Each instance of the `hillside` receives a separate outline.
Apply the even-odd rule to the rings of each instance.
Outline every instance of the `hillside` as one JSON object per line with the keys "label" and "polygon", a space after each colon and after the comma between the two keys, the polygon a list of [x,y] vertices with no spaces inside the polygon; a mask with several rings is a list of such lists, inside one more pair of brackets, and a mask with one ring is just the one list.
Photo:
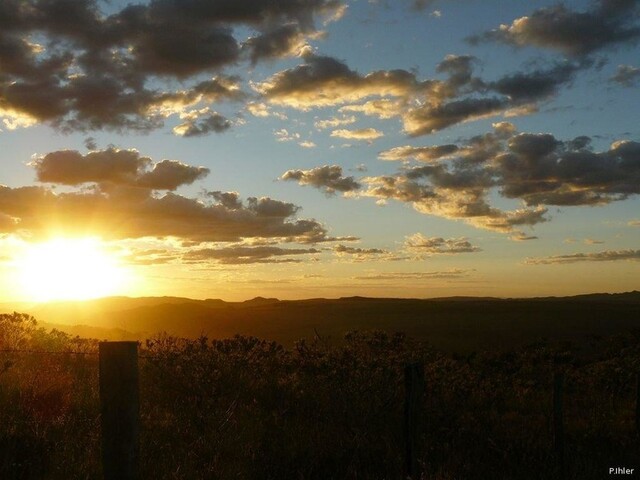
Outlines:
{"label": "hillside", "polygon": [[64,302],[39,305],[26,311],[46,325],[77,335],[111,339],[143,339],[159,332],[193,338],[204,334],[212,338],[225,338],[238,334],[255,336],[291,345],[297,340],[318,335],[339,341],[348,330],[372,330],[401,331],[413,337],[426,340],[441,349],[463,352],[489,348],[511,348],[545,338],[555,340],[582,340],[594,335],[599,336],[629,331],[640,327],[640,292],[630,292],[623,294],[605,294],[558,298],[523,299],[462,298],[422,299],[365,298],[360,297],[287,301],[259,298],[243,302],[225,302],[219,299],[197,300],[175,297],[155,297],[137,298],[115,297],[83,302]]}

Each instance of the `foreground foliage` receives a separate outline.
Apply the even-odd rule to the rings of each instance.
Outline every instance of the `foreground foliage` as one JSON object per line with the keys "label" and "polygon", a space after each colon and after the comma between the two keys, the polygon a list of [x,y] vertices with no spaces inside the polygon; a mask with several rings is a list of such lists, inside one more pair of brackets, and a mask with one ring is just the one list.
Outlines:
{"label": "foreground foliage", "polygon": [[[422,410],[420,463],[427,479],[494,479],[603,478],[611,466],[634,466],[640,452],[635,426],[635,375],[640,369],[640,333],[630,333],[574,345],[539,342],[512,352],[481,352],[466,356],[448,355],[398,334],[352,332],[336,347],[320,338],[298,342],[293,349],[248,336],[222,340],[190,340],[160,335],[140,347],[142,437],[141,454],[142,478],[171,479],[243,478],[248,479],[394,479],[402,477],[403,366],[417,360],[425,364],[426,393]],[[100,479],[100,428],[98,389],[97,342],[39,328],[35,320],[25,314],[0,315],[0,432],[0,479]],[[567,373],[566,400],[567,472],[560,476],[552,455],[551,378],[556,370]]]}

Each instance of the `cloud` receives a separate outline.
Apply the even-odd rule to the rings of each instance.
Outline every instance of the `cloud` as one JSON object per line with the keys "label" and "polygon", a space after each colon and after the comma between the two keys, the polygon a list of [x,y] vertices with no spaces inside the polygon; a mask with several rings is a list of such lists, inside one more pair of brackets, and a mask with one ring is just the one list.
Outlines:
{"label": "cloud", "polygon": [[74,150],[65,150],[52,152],[37,158],[30,164],[35,168],[37,180],[41,182],[54,183],[64,185],[78,185],[86,183],[103,183],[107,182],[116,185],[144,187],[153,190],[176,190],[179,186],[190,184],[209,175],[209,168],[190,166],[175,160],[163,160],[155,164],[150,158],[142,156],[135,150],[125,150],[110,148],[102,151],[93,151],[84,155]]}
{"label": "cloud", "polygon": [[352,176],[344,177],[342,171],[342,167],[335,165],[327,165],[307,170],[287,170],[280,178],[286,181],[296,181],[301,185],[309,185],[319,189],[330,195],[337,191],[342,192],[350,192],[360,189],[360,184],[354,180]]}
{"label": "cloud", "polygon": [[[487,198],[489,191],[488,181],[492,180],[485,171],[476,177],[472,171],[459,176],[443,170],[434,176],[429,174],[426,178],[432,177],[431,181],[423,181],[424,174],[414,178],[414,172],[410,171],[394,176],[366,177],[360,181],[366,187],[358,192],[358,196],[376,198],[380,201],[393,200],[410,203],[420,213],[451,219],[461,219],[476,227],[504,233],[509,233],[513,231],[514,226],[535,224],[547,221],[546,214],[548,209],[541,207],[530,209],[518,209],[510,211],[504,211],[490,205]],[[437,186],[440,183],[448,186]],[[435,179],[436,184],[431,182]]]}
{"label": "cloud", "polygon": [[194,167],[175,160],[163,160],[153,165],[152,170],[141,175],[138,180],[137,185],[155,190],[174,190],[181,185],[187,185],[205,177],[210,173],[210,169],[203,167]]}
{"label": "cloud", "polygon": [[469,253],[481,251],[479,247],[472,245],[465,237],[445,239],[441,237],[426,237],[419,233],[406,237],[405,246],[409,250],[418,253],[430,255],[437,254],[452,254]]}
{"label": "cloud", "polygon": [[427,105],[409,110],[403,117],[404,130],[411,136],[419,136],[433,133],[459,123],[495,115],[508,108],[509,104],[505,99],[493,98],[469,98],[436,105]]}
{"label": "cloud", "polygon": [[494,82],[488,84],[489,89],[503,95],[507,96],[512,103],[519,105],[526,103],[548,98],[557,94],[559,88],[571,81],[579,70],[590,64],[589,62],[575,63],[566,62],[559,64],[547,69],[537,69],[527,72],[521,72],[507,75]]}
{"label": "cloud", "polygon": [[612,250],[603,251],[595,253],[577,253],[565,255],[560,255],[538,258],[530,258],[525,261],[526,264],[531,265],[564,264],[583,262],[594,262],[617,261],[636,261],[640,260],[640,250],[620,250],[616,251]]}
{"label": "cloud", "polygon": [[[363,75],[351,69],[343,62],[331,57],[306,54],[303,64],[277,73],[263,82],[252,86],[268,102],[301,110],[337,106],[342,114],[358,112],[384,119],[399,117],[407,134],[411,136],[427,135],[457,124],[500,114],[507,116],[525,115],[537,111],[538,103],[547,100],[557,94],[561,87],[570,84],[578,71],[591,65],[589,60],[558,63],[546,68],[538,68],[506,75],[493,81],[488,81],[474,75],[474,67],[481,62],[471,55],[447,55],[436,67],[437,73],[447,76],[444,80],[433,79],[419,80],[415,73],[404,70],[382,70]],[[335,118],[332,122],[318,122],[319,127],[331,126],[340,122]],[[347,130],[337,130],[347,136]]]}
{"label": "cloud", "polygon": [[85,186],[79,190],[57,193],[48,188],[35,186],[13,188],[0,185],[0,233],[17,233],[26,237],[37,238],[49,235],[99,235],[108,239],[131,239],[147,237],[173,237],[192,242],[235,242],[248,239],[261,239],[312,244],[321,242],[352,241],[357,237],[330,237],[324,226],[315,220],[295,218],[301,208],[293,204],[265,197],[249,197],[243,203],[237,192],[208,191],[204,199],[195,199],[169,192],[162,194],[157,190],[171,190],[194,181],[209,173],[207,168],[190,166],[174,160],[166,160],[156,163],[132,150],[109,149],[82,155],[74,151],[53,152],[38,158],[32,163],[40,180],[61,185]]}
{"label": "cloud", "polygon": [[377,130],[373,128],[364,128],[366,129],[349,130],[345,129],[341,129],[335,130],[331,132],[331,137],[336,137],[346,139],[363,140],[367,140],[371,141],[384,136],[383,132]]}
{"label": "cloud", "polygon": [[407,160],[411,159],[428,163],[432,161],[450,157],[459,150],[458,146],[453,144],[449,144],[445,145],[420,147],[407,146],[397,147],[381,152],[378,157],[379,159],[388,161]]}
{"label": "cloud", "polygon": [[[91,234],[116,239],[151,237],[173,237],[200,242],[207,241],[236,241],[250,237],[273,238],[285,238],[291,241],[310,242],[327,238],[326,231],[322,225],[313,220],[296,219],[286,214],[276,215],[263,212],[261,206],[266,202],[278,202],[267,198],[257,199],[250,198],[242,208],[230,209],[219,203],[207,203],[172,193],[159,196],[139,191],[81,192],[57,194],[41,187],[0,188],[0,213],[17,218],[18,222],[10,231],[20,230],[35,236],[52,233],[71,235]],[[284,212],[291,212],[298,207],[278,201]]]}
{"label": "cloud", "polygon": [[603,244],[606,242],[599,240],[590,238],[586,238],[583,242],[587,245],[596,245]]}
{"label": "cloud", "polygon": [[210,191],[206,194],[213,198],[223,206],[230,210],[237,210],[243,208],[239,193],[235,192]]}
{"label": "cloud", "polygon": [[144,266],[167,264],[180,260],[180,255],[175,251],[167,249],[158,248],[156,249],[136,249],[125,255],[120,255],[120,260],[129,264]]}
{"label": "cloud", "polygon": [[287,142],[299,140],[301,136],[300,135],[299,133],[292,133],[287,130],[283,128],[274,132],[275,137],[278,142]]}
{"label": "cloud", "polygon": [[401,115],[406,108],[405,104],[406,102],[387,99],[381,99],[377,100],[370,100],[360,104],[346,105],[340,108],[339,111],[343,113],[346,112],[362,113],[368,116],[373,116],[382,119],[390,119]]}
{"label": "cloud", "polygon": [[305,64],[277,73],[265,81],[255,85],[255,89],[269,102],[302,110],[318,107],[328,107],[356,101],[373,96],[390,96],[403,97],[416,90],[427,86],[419,83],[414,74],[404,70],[380,71],[373,72],[364,76],[352,70],[344,63],[331,57],[310,54],[305,56]]}
{"label": "cloud", "polygon": [[212,132],[219,133],[223,132],[231,128],[232,124],[227,118],[215,112],[194,112],[181,117],[187,120],[178,126],[174,127],[173,132],[177,135],[184,137],[194,137],[207,135]]}
{"label": "cloud", "polygon": [[536,10],[529,15],[516,19],[509,25],[503,24],[497,29],[473,36],[468,39],[473,45],[485,41],[496,41],[520,47],[525,46],[532,46],[557,50],[565,54],[575,56],[585,55],[614,46],[635,43],[640,36],[640,27],[638,23],[638,3],[634,0],[600,0],[595,2],[591,10],[581,11],[572,10],[561,4]]}
{"label": "cloud", "polygon": [[[111,5],[108,13],[101,10],[101,3],[93,0],[51,0],[43,1],[29,0],[24,2],[3,2],[0,32],[0,63],[2,70],[0,81],[0,115],[11,128],[43,122],[65,131],[81,131],[102,129],[146,131],[161,127],[168,116],[181,113],[187,107],[211,107],[214,102],[243,100],[247,97],[236,88],[228,89],[223,76],[200,83],[203,77],[248,60],[254,62],[293,55],[306,38],[312,38],[320,34],[314,25],[318,18],[335,18],[344,6],[337,0],[274,1],[264,0],[240,3],[227,0],[212,3],[201,0],[182,2],[159,0],[124,6]],[[220,123],[212,113],[194,125],[187,125],[177,131],[199,135],[222,130]],[[237,39],[238,32],[248,32],[250,37],[245,43]]]}
{"label": "cloud", "polygon": [[610,78],[610,81],[629,88],[636,86],[640,80],[640,68],[629,65],[618,65],[615,75]]}
{"label": "cloud", "polygon": [[97,144],[95,138],[91,137],[87,137],[84,141],[84,145],[87,150],[96,150],[98,149]]}
{"label": "cloud", "polygon": [[527,241],[534,240],[538,239],[538,237],[533,235],[528,235],[523,232],[519,231],[518,231],[513,234],[515,235],[509,236],[510,240],[521,242],[522,241]]}
{"label": "cloud", "polygon": [[449,77],[447,81],[438,85],[436,91],[442,92],[441,95],[453,96],[457,91],[463,87],[468,86],[481,85],[479,79],[472,77],[474,65],[479,62],[476,57],[468,55],[458,55],[448,54],[436,67],[437,73],[446,73]]}
{"label": "cloud", "polygon": [[248,49],[250,53],[251,62],[255,65],[258,61],[268,59],[277,59],[298,54],[306,44],[306,36],[297,23],[283,25],[250,38],[243,44],[243,48]]}
{"label": "cloud", "polygon": [[454,279],[468,276],[474,270],[454,269],[444,271],[416,272],[396,272],[373,274],[353,277],[354,280],[374,281],[387,280],[418,280],[441,279]]}
{"label": "cloud", "polygon": [[267,105],[263,103],[257,102],[249,102],[246,106],[247,110],[254,116],[259,117],[269,117],[271,114]]}
{"label": "cloud", "polygon": [[[590,65],[587,61],[576,63],[565,62],[545,69],[537,69],[505,75],[494,81],[485,81],[472,75],[473,57],[448,57],[439,65],[439,70],[449,73],[450,79],[435,89],[430,101],[420,106],[409,108],[400,114],[402,119],[405,132],[412,137],[431,134],[457,124],[502,114],[506,116],[516,116],[525,115],[537,111],[537,103],[555,96],[562,87],[570,83],[578,71]],[[459,93],[475,93],[476,95],[459,98]]]}
{"label": "cloud", "polygon": [[330,119],[315,122],[314,126],[320,130],[324,129],[333,128],[340,126],[352,124],[356,122],[356,116],[343,116],[342,118],[334,117]]}
{"label": "cloud", "polygon": [[631,195],[640,193],[640,143],[629,141],[617,141],[606,151],[596,153],[587,149],[572,149],[571,143],[561,142],[548,134],[520,134],[510,139],[507,152],[496,159],[496,167],[501,176],[502,194],[509,198],[519,198],[529,205],[583,205],[604,204],[624,199]]}
{"label": "cloud", "polygon": [[[493,124],[493,131],[454,144],[398,147],[382,152],[381,158],[420,161],[422,165],[404,165],[397,174],[363,177],[350,187],[343,190],[349,197],[368,197],[377,199],[379,204],[392,200],[411,204],[418,212],[450,219],[460,219],[475,227],[512,234],[512,239],[519,241],[533,239],[535,235],[527,235],[515,228],[549,221],[549,206],[604,205],[640,194],[640,143],[628,140],[614,141],[607,150],[597,152],[591,148],[591,137],[581,136],[563,142],[549,133],[519,133],[508,121]],[[520,200],[524,206],[511,210],[503,210],[492,205],[490,199],[494,193],[506,198]],[[288,179],[303,179],[303,171],[292,171]],[[341,178],[341,169],[333,171],[336,178]],[[315,187],[323,188],[320,180]]]}
{"label": "cloud", "polygon": [[351,257],[351,260],[358,262],[370,261],[373,257],[378,259],[381,257],[388,259],[392,259],[396,257],[390,257],[390,253],[386,250],[375,248],[371,248],[351,247],[340,244],[333,247],[333,250],[336,255],[340,257]]}
{"label": "cloud", "polygon": [[299,263],[301,260],[290,258],[280,258],[287,257],[320,253],[320,250],[312,248],[284,248],[273,246],[261,246],[257,247],[237,246],[230,246],[221,248],[208,248],[194,249],[187,252],[182,256],[183,260],[187,263],[199,263],[209,261],[229,265],[235,265],[265,263]]}
{"label": "cloud", "polygon": [[627,225],[629,226],[636,227],[640,227],[640,220],[630,220]]}

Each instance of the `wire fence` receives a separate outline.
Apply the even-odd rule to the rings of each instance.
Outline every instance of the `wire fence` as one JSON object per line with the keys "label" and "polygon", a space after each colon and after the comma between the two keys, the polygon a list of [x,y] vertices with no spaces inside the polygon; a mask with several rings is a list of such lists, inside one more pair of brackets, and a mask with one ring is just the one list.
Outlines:
{"label": "wire fence", "polygon": [[[639,458],[640,388],[637,377],[640,354],[640,343],[594,363],[579,364],[564,352],[551,354],[542,347],[521,354],[464,356],[446,355],[380,334],[354,336],[345,347],[330,349],[318,342],[301,343],[289,351],[270,342],[241,337],[225,340],[184,340],[167,337],[139,345],[140,431],[140,470],[144,478],[312,478],[335,478],[337,472],[346,472],[343,476],[376,479],[445,472],[440,478],[596,478],[604,465],[614,461],[634,467],[633,458]],[[100,359],[98,342],[64,348],[0,348],[0,478],[99,478],[103,471],[101,430]],[[417,362],[422,366],[423,378],[409,383],[425,389],[422,398],[405,381],[404,366]],[[23,363],[4,368],[2,358]],[[18,451],[27,452],[31,461],[21,460]],[[47,458],[39,468],[32,458]]]}

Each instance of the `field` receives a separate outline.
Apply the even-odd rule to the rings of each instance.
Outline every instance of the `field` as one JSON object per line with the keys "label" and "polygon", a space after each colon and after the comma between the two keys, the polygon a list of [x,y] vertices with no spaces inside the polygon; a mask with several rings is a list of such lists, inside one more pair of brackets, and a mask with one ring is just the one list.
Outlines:
{"label": "field", "polygon": [[[217,321],[201,332],[210,336],[175,335],[176,331],[195,334],[206,318],[179,312],[203,312],[203,301],[111,300],[91,328],[128,335],[149,329],[154,318],[158,326],[171,326],[174,334],[145,335],[140,348],[142,478],[171,479],[241,478],[252,479],[400,479],[403,471],[403,367],[410,362],[422,362],[425,372],[425,394],[420,405],[419,464],[425,479],[593,479],[606,477],[610,467],[639,468],[640,446],[636,424],[637,374],[640,370],[640,337],[637,295],[517,301],[454,299],[436,301],[353,299],[294,302],[260,300],[245,304],[217,304]],[[100,479],[100,429],[96,341],[41,327],[29,314],[0,315],[0,457],[0,479]],[[564,372],[565,467],[561,473],[553,448],[552,381],[555,372]],[[131,311],[140,313],[136,329],[133,314],[118,326],[104,323],[114,303],[140,303]]]}

